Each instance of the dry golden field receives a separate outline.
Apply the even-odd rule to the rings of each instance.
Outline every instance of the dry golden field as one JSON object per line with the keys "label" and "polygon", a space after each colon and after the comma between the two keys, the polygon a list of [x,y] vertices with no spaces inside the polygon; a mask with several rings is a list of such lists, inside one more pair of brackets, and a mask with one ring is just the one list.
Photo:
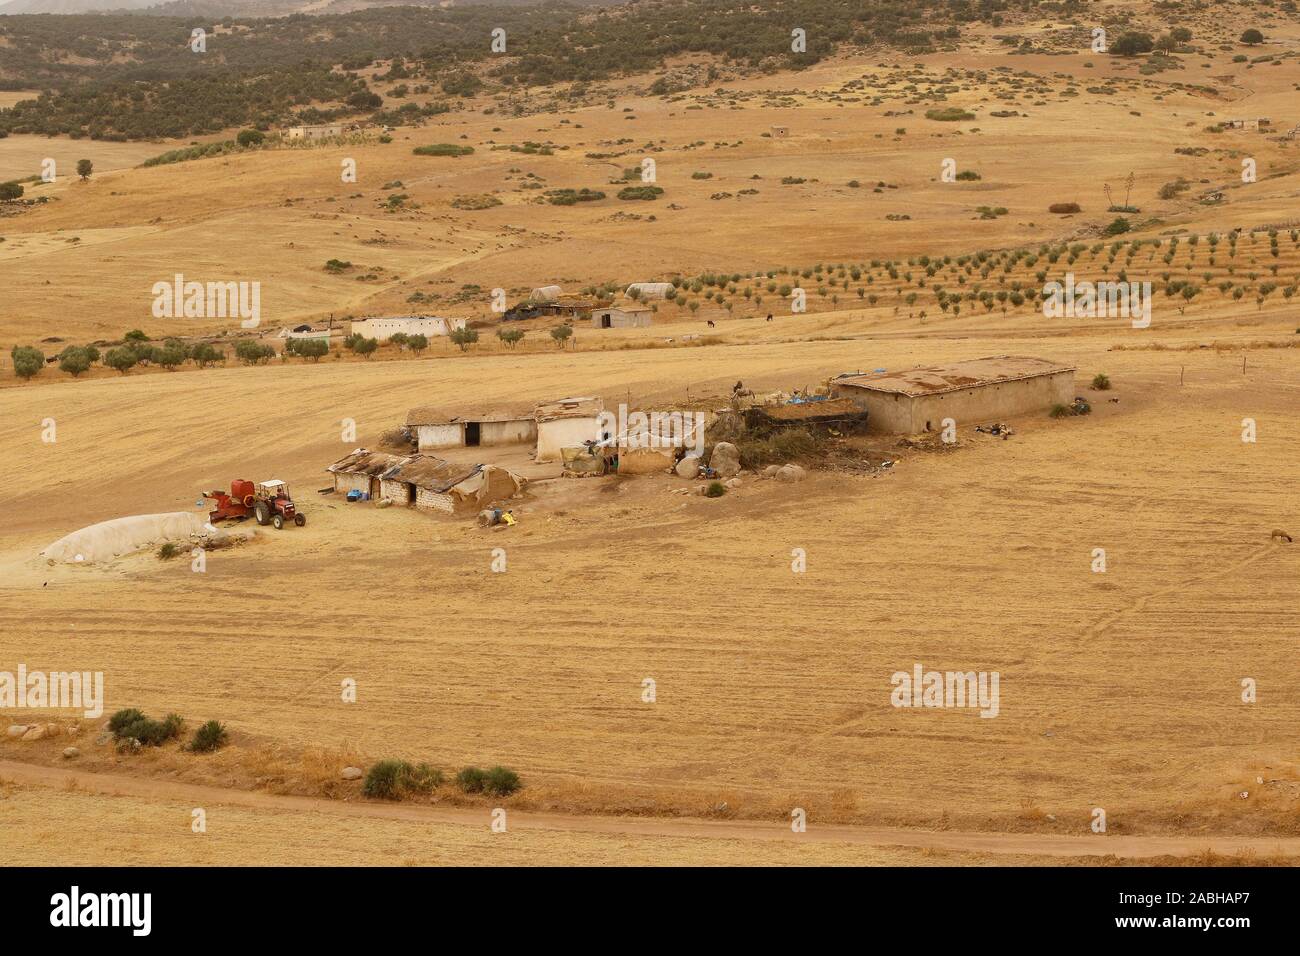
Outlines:
{"label": "dry golden field", "polygon": [[[0,495],[0,670],[103,670],[109,712],[128,706],[228,724],[232,745],[209,757],[164,750],[123,757],[95,741],[102,720],[80,722],[75,763],[59,757],[67,738],[33,744],[0,737],[0,836],[21,863],[1079,864],[1293,858],[1300,854],[1300,664],[1294,651],[1300,546],[1269,540],[1274,528],[1299,534],[1300,310],[1280,290],[1300,276],[1298,143],[1276,135],[1300,122],[1296,57],[1272,69],[1201,55],[1153,78],[1105,55],[1010,56],[990,40],[958,58],[857,57],[671,99],[635,96],[562,114],[508,118],[467,109],[362,145],[255,152],[152,168],[125,166],[39,188],[58,200],[0,221],[0,444],[13,460]],[[816,471],[799,485],[747,480],[720,500],[680,496],[670,476],[536,483],[507,530],[319,496],[327,464],[399,424],[407,409],[590,395],[659,407],[726,396],[737,379],[758,391],[816,385],[840,371],[926,364],[1002,354],[1043,356],[1073,365],[1090,417],[1017,419],[1009,441],[961,428],[955,449],[877,448],[899,463],[887,472]],[[880,275],[876,305],[846,286],[795,316],[777,296],[691,312],[663,303],[650,330],[576,332],[576,349],[555,350],[536,321],[519,352],[504,351],[488,326],[468,354],[437,344],[425,355],[180,370],[93,371],[75,382],[53,367],[19,383],[7,355],[10,345],[116,339],[135,326],[156,338],[219,331],[220,322],[152,318],[150,286],[175,274],[263,283],[262,333],[302,320],[409,312],[413,292],[432,296],[428,311],[491,321],[486,290],[641,279],[771,270],[1084,243],[1074,272],[1101,278],[1105,181],[1119,190],[1132,170],[1141,239],[1244,231],[1232,256],[1182,244],[1172,266],[1141,252],[1128,271],[1158,287],[1149,330],[1116,319],[1047,319],[1033,306],[948,313],[901,297],[907,281]],[[67,531],[122,515],[194,509],[199,493],[238,477],[287,479],[309,523],[209,555],[205,573],[145,554],[94,567],[49,567],[37,553]],[[337,771],[381,758],[516,768],[526,787],[496,803],[439,788],[432,805],[374,806]],[[890,674],[914,666],[1001,673],[1001,713],[892,708]],[[655,157],[662,200],[620,203],[608,180],[646,155]],[[518,184],[530,172],[551,188],[605,188],[608,199],[575,206],[536,205]],[[977,121],[933,122],[908,84],[944,83]],[[1274,266],[1279,289],[1261,304],[1213,288]],[[1273,131],[1204,133],[1203,126],[1239,114],[1272,116]],[[1160,292],[1162,271],[1195,277],[1205,290],[1188,304]],[[70,858],[39,837],[74,825],[90,835]],[[413,145],[468,142],[476,152],[456,159],[412,156]],[[0,139],[0,176],[41,149]],[[454,197],[495,193],[503,204],[476,212],[451,208]],[[940,182],[945,157],[981,174],[979,182]],[[551,156],[492,151],[491,145],[554,142]],[[805,845],[786,840],[794,807],[808,811]],[[521,821],[504,835],[487,828],[497,804]],[[213,804],[205,836],[188,829],[198,799]],[[1012,91],[1002,70],[1034,75],[1030,91]],[[1165,201],[1157,189],[1182,176],[1195,186]],[[1226,202],[1204,206],[1193,196],[1226,185]],[[342,159],[356,158],[359,182],[339,182]],[[1049,215],[1051,202],[1079,202],[1080,215]],[[1245,156],[1258,161],[1259,182],[1240,182]],[[1094,807],[1106,810],[1107,834],[1089,831]],[[331,257],[355,264],[342,276],[322,270]],[[1258,682],[1258,702],[1241,702],[1244,678]],[[396,190],[411,200],[393,213],[381,205]],[[496,547],[508,554],[506,574],[489,570]],[[357,702],[339,700],[344,679],[357,681]],[[807,573],[792,573],[792,550],[807,552]],[[843,88],[868,75],[873,96]],[[1083,93],[1109,77],[1116,93]],[[1013,276],[1041,286],[1022,261]],[[984,221],[979,205],[1010,210]],[[1089,391],[1098,372],[1115,387]]]}

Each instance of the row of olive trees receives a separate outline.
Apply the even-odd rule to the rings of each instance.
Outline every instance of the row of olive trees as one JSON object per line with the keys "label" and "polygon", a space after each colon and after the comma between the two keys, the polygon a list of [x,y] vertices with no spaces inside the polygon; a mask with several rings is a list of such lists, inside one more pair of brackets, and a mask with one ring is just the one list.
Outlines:
{"label": "row of olive trees", "polygon": [[[178,339],[168,339],[160,344],[153,343],[136,329],[126,337],[121,345],[109,348],[103,352],[94,345],[68,345],[57,356],[58,368],[76,378],[98,363],[125,374],[138,365],[154,365],[169,370],[174,370],[188,361],[192,361],[201,369],[226,360],[225,352],[210,343],[187,344]],[[36,376],[49,362],[42,350],[29,346],[15,346],[10,353],[16,375],[26,380]]]}

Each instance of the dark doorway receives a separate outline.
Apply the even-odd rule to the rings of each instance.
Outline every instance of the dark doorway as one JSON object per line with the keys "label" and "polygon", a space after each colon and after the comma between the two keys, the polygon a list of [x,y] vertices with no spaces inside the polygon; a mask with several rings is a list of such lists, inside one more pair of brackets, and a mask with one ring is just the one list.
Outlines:
{"label": "dark doorway", "polygon": [[465,422],[465,446],[480,446],[480,422]]}
{"label": "dark doorway", "polygon": [[608,314],[603,314],[601,317],[601,328],[611,328],[611,316]]}

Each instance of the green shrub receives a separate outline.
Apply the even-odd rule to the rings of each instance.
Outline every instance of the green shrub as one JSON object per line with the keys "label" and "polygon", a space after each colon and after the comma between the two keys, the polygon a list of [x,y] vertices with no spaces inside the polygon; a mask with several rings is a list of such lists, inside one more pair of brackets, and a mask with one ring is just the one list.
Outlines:
{"label": "green shrub", "polygon": [[446,156],[457,157],[474,153],[473,147],[454,144],[441,143],[421,146],[414,148],[414,154],[424,156]]}
{"label": "green shrub", "polygon": [[1058,403],[1052,406],[1049,415],[1054,419],[1071,416],[1073,413],[1069,406]]}
{"label": "green shrub", "polygon": [[726,491],[725,485],[720,481],[710,481],[705,491],[706,497],[715,498],[725,495]]}
{"label": "green shrub", "polygon": [[1111,387],[1111,383],[1107,375],[1103,373],[1099,373],[1092,379],[1091,387],[1095,390],[1109,390]]}
{"label": "green shrub", "polygon": [[494,766],[487,771],[483,780],[483,791],[489,794],[499,796],[508,796],[520,789],[522,785],[518,774],[507,768],[500,766]]}
{"label": "green shrub", "polygon": [[647,201],[654,200],[663,195],[664,191],[661,187],[650,185],[643,185],[639,186],[628,186],[621,189],[617,195],[620,200],[642,200]]}
{"label": "green shrub", "polygon": [[402,778],[411,768],[407,762],[395,759],[385,759],[377,762],[370,767],[364,779],[362,791],[364,795],[371,798],[396,800],[400,798],[401,782]]}
{"label": "green shrub", "polygon": [[370,767],[363,782],[363,794],[368,797],[379,799],[399,800],[408,792],[428,794],[445,781],[441,771],[424,762],[414,766],[405,760],[395,759],[385,759],[377,762]]}
{"label": "green shrub", "polygon": [[161,721],[150,719],[135,707],[117,711],[110,719],[109,728],[120,740],[135,739],[142,745],[157,746],[178,736],[184,720],[176,713],[170,713]]}
{"label": "green shrub", "polygon": [[45,356],[41,350],[27,346],[15,346],[11,351],[11,356],[16,376],[28,380],[38,374],[45,365]]}
{"label": "green shrub", "polygon": [[487,781],[487,773],[479,768],[475,767],[466,767],[457,773],[456,784],[464,793],[478,793],[484,791]]}
{"label": "green shrub", "polygon": [[158,550],[157,555],[160,560],[169,560],[180,554],[180,547],[174,542],[165,542]]}
{"label": "green shrub", "polygon": [[226,728],[217,720],[209,720],[200,726],[194,733],[188,746],[190,752],[203,753],[215,751],[221,747],[227,742],[228,736]]}
{"label": "green shrub", "polygon": [[927,110],[925,114],[926,118],[931,120],[945,122],[975,120],[975,114],[957,107],[947,107]]}

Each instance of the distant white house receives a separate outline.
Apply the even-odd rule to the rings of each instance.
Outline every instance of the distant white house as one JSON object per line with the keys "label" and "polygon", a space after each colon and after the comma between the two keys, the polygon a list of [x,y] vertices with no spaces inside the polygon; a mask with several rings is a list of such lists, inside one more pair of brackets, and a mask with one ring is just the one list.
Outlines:
{"label": "distant white house", "polygon": [[321,125],[305,125],[290,127],[285,131],[285,138],[289,140],[319,140],[342,136],[343,129],[341,124],[323,124]]}
{"label": "distant white house", "polygon": [[530,299],[537,302],[546,302],[553,301],[561,295],[562,291],[561,287],[557,285],[549,285],[541,287],[534,288],[529,295]]}
{"label": "distant white house", "polygon": [[624,305],[593,309],[591,316],[592,326],[596,328],[620,328],[643,327],[652,325],[651,308],[644,306]]}
{"label": "distant white house", "polygon": [[403,317],[384,317],[354,320],[351,325],[352,332],[382,342],[399,333],[410,335],[422,334],[429,338],[449,335],[451,331],[465,327],[467,321],[462,318],[447,318],[432,316],[405,316]]}
{"label": "distant white house", "polygon": [[626,295],[631,296],[635,290],[641,299],[666,299],[674,287],[671,282],[640,282],[629,285],[625,291]]}

